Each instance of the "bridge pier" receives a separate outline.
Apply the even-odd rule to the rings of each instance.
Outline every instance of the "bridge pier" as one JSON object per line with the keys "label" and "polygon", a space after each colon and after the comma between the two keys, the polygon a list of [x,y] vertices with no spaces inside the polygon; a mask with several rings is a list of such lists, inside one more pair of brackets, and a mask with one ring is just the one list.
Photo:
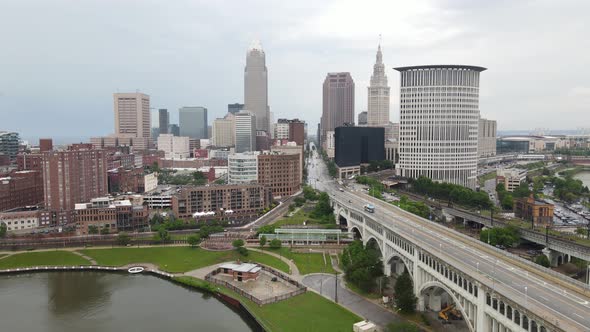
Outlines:
{"label": "bridge pier", "polygon": [[566,255],[557,251],[550,249],[546,248],[541,251],[548,257],[551,267],[556,267],[565,263],[567,263],[566,261],[566,257],[567,257],[569,261],[569,257]]}

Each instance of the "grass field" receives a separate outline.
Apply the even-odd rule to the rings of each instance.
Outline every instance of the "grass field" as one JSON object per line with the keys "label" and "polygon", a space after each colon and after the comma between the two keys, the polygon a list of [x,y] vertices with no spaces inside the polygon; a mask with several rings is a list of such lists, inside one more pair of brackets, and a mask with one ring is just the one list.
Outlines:
{"label": "grass field", "polygon": [[188,247],[160,247],[138,248],[91,249],[79,250],[84,254],[95,259],[99,265],[114,266],[120,266],[132,263],[152,263],[159,266],[159,269],[170,272],[185,272],[227,261],[231,261],[239,259],[243,261],[253,261],[268,265],[284,272],[288,273],[289,269],[288,265],[277,258],[264,254],[250,251],[247,257],[240,256],[236,251],[224,251],[220,252],[208,251],[198,248],[192,248]]}
{"label": "grass field", "polygon": [[[289,332],[308,331],[312,332],[329,331],[345,331],[347,332],[352,330],[352,324],[361,320],[361,318],[344,308],[310,291],[289,299],[260,307],[251,301],[246,299],[235,293],[221,286],[213,285],[214,288],[241,301],[244,306],[262,323],[267,331],[278,332]],[[179,277],[177,280],[203,288],[207,283],[201,280],[190,277]]]}
{"label": "grass field", "polygon": [[27,267],[38,266],[48,266],[63,265],[67,266],[90,265],[90,262],[83,258],[69,251],[44,251],[42,252],[30,252],[15,254],[0,260],[0,269],[7,269]]}
{"label": "grass field", "polygon": [[285,257],[292,260],[295,264],[299,270],[300,274],[321,273],[328,273],[332,274],[336,272],[332,267],[329,255],[326,255],[326,262],[324,262],[323,254],[319,253],[302,253],[292,252],[288,247],[284,247],[279,250],[266,248],[266,250],[280,254]]}
{"label": "grass field", "polygon": [[311,218],[308,214],[303,211],[303,209],[299,209],[294,215],[290,217],[286,216],[282,219],[272,224],[278,227],[286,225],[303,225],[303,222],[307,221],[307,225],[311,225],[312,224],[317,225],[321,225],[318,221],[318,220]]}

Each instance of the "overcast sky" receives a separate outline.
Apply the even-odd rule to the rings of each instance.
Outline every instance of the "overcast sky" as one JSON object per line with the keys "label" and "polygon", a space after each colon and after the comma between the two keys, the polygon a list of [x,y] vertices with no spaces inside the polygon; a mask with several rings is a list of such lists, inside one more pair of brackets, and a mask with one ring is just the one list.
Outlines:
{"label": "overcast sky", "polygon": [[392,89],[391,120],[399,120],[399,75],[392,67],[427,64],[469,64],[489,68],[481,74],[480,108],[482,117],[496,119],[500,130],[545,128],[574,129],[590,126],[590,1],[414,1],[335,1],[315,0],[281,1],[198,1],[54,0],[48,1],[2,0],[0,7],[0,129],[19,131],[23,137],[54,136],[92,136],[112,133],[114,126],[112,93],[138,90],[150,95],[152,108],[169,108],[173,122],[177,121],[179,106],[206,106],[209,111],[209,121],[226,113],[228,103],[243,102],[243,75],[246,51],[252,39],[260,39],[265,50],[269,75],[269,104],[276,117],[301,118],[309,122],[312,134],[321,114],[321,86],[327,72],[350,71],[356,84],[356,113],[367,109],[367,89],[380,33],[387,75]]}

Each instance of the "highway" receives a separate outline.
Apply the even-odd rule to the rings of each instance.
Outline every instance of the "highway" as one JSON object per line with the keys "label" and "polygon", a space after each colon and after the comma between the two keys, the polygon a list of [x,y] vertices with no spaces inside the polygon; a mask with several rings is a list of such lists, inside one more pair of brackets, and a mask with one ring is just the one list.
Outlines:
{"label": "highway", "polygon": [[324,162],[314,153],[308,168],[310,183],[320,190],[326,191],[333,197],[349,206],[362,211],[365,204],[370,203],[375,205],[375,213],[366,215],[377,221],[381,221],[417,245],[434,253],[441,259],[462,270],[472,277],[482,281],[496,291],[543,317],[549,322],[566,331],[590,331],[590,298],[586,295],[570,292],[556,286],[547,279],[529,273],[508,263],[507,257],[500,254],[493,255],[480,249],[457,236],[455,231],[448,229],[440,229],[427,220],[400,210],[392,205],[373,198],[360,191],[353,191],[346,187],[344,192],[339,191],[339,185],[328,176]]}

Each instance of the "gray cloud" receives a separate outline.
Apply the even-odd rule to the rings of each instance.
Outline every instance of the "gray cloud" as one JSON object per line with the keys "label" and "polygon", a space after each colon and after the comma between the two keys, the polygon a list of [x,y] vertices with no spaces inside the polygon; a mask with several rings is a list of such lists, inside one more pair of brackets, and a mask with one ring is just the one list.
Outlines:
{"label": "gray cloud", "polygon": [[[588,70],[590,62],[587,14],[590,4],[586,1],[299,1],[295,3],[271,1],[18,1],[4,0],[0,12],[0,128],[20,131],[24,136],[103,135],[113,131],[112,92],[140,90],[151,96],[152,106],[169,108],[175,121],[178,108],[185,105],[203,105],[210,110],[210,119],[223,116],[227,104],[243,100],[243,70],[246,50],[252,38],[260,39],[266,52],[269,71],[269,102],[276,117],[302,117],[309,122],[312,133],[321,114],[321,85],[326,73],[332,71],[350,71],[356,83],[357,113],[366,109],[366,93],[379,33],[383,35],[384,58],[392,90],[398,92],[398,76],[392,67],[406,65],[446,63],[474,64],[490,68],[482,74],[481,109],[483,116],[498,119],[500,129],[567,128],[590,127]],[[399,119],[398,97],[395,92],[391,108],[392,119]]]}

